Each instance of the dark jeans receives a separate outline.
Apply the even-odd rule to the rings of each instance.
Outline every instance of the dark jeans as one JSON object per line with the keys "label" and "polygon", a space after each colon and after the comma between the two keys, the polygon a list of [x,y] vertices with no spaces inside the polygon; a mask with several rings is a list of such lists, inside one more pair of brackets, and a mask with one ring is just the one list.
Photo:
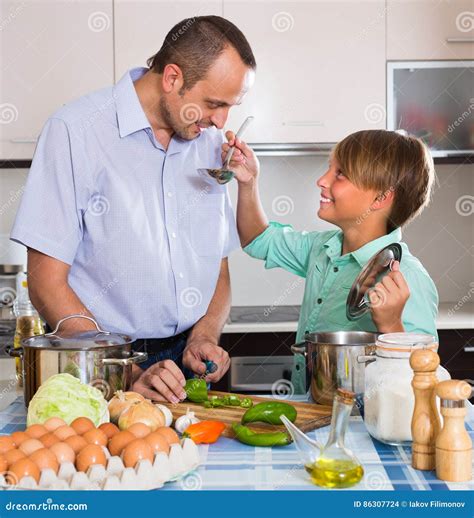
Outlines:
{"label": "dark jeans", "polygon": [[184,367],[182,363],[183,352],[185,348],[189,332],[189,330],[178,335],[163,339],[137,339],[132,345],[132,349],[135,351],[147,352],[148,356],[147,361],[139,364],[139,367],[145,370],[157,362],[167,359],[173,360],[182,371],[186,379],[194,377],[194,373],[190,370]]}

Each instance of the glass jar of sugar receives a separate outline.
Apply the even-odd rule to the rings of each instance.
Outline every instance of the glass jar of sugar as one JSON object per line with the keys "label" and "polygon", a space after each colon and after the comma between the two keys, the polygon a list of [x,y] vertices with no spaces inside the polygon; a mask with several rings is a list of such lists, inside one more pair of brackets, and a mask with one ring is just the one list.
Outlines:
{"label": "glass jar of sugar", "polygon": [[[376,343],[375,360],[365,368],[364,421],[367,429],[371,436],[380,441],[392,445],[399,445],[408,444],[412,441],[411,428],[411,423],[414,406],[414,394],[411,384],[414,374],[409,363],[411,352],[417,349],[430,349],[436,352],[439,347],[434,337],[430,335],[415,333],[393,333],[380,335]],[[440,366],[436,373],[439,382],[451,378],[447,370]]]}

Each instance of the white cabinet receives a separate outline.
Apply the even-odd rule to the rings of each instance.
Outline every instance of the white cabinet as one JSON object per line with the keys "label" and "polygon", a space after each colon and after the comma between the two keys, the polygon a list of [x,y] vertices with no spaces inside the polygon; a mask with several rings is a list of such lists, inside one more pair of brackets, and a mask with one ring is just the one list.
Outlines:
{"label": "white cabinet", "polygon": [[146,66],[147,59],[153,55],[161,48],[164,38],[174,25],[182,20],[196,16],[211,15],[222,15],[222,0],[214,0],[201,1],[193,0],[181,0],[177,1],[167,0],[150,1],[138,0],[114,0],[115,36],[115,63],[116,81],[129,69],[138,66]]}
{"label": "white cabinet", "polygon": [[257,59],[257,72],[255,84],[240,106],[231,110],[228,126],[236,129],[246,115],[255,115],[255,120],[247,131],[245,139],[253,143],[286,143],[335,142],[354,131],[366,128],[385,128],[385,2],[381,0],[355,1],[258,1],[224,0],[224,16],[236,24],[248,38]]}
{"label": "white cabinet", "polygon": [[474,55],[474,2],[470,0],[439,0],[435,2],[431,0],[387,0],[387,59],[392,60],[443,60],[472,59]]}
{"label": "white cabinet", "polygon": [[0,51],[1,67],[0,92],[0,160],[31,159],[37,138],[47,118],[65,103],[98,88],[113,84],[113,31],[112,0],[99,0],[74,2],[62,0],[47,1],[41,0],[18,1],[2,0],[0,4]]}

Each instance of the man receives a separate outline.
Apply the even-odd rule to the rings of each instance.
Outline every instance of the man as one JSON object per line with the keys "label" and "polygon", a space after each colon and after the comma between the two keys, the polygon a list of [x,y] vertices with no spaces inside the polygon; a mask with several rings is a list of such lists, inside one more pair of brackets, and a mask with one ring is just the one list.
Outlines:
{"label": "man", "polygon": [[[28,247],[28,278],[31,301],[52,328],[65,315],[80,314],[94,317],[103,329],[127,333],[135,340],[134,349],[148,351],[149,359],[144,370],[134,365],[134,389],[147,397],[177,402],[185,398],[183,371],[205,375],[205,359],[217,364],[217,371],[206,376],[207,382],[219,381],[230,365],[229,355],[218,344],[221,331],[230,310],[230,283],[227,258],[230,252],[239,246],[235,223],[226,188],[198,173],[198,169],[221,167],[222,130],[231,107],[239,103],[253,82],[256,65],[252,50],[241,31],[227,20],[216,16],[203,16],[184,20],[171,29],[158,53],[148,61],[149,69],[132,69],[113,87],[89,94],[63,107],[48,120],[41,134],[11,238]],[[63,324],[66,331],[88,330],[95,326],[87,319],[70,319]]]}

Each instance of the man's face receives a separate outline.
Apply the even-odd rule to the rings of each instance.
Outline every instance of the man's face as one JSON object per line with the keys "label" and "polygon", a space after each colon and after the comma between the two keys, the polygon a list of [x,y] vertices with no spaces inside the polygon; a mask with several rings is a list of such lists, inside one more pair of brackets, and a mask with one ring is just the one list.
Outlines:
{"label": "man's face", "polygon": [[160,109],[162,118],[174,131],[180,137],[187,140],[195,139],[205,127],[215,126],[220,129],[224,127],[231,107],[241,103],[243,97],[253,84],[255,73],[252,69],[245,65],[236,51],[230,47],[225,49],[211,66],[205,77],[197,82],[191,89],[181,92],[179,83],[169,92],[163,94],[160,100]]}

